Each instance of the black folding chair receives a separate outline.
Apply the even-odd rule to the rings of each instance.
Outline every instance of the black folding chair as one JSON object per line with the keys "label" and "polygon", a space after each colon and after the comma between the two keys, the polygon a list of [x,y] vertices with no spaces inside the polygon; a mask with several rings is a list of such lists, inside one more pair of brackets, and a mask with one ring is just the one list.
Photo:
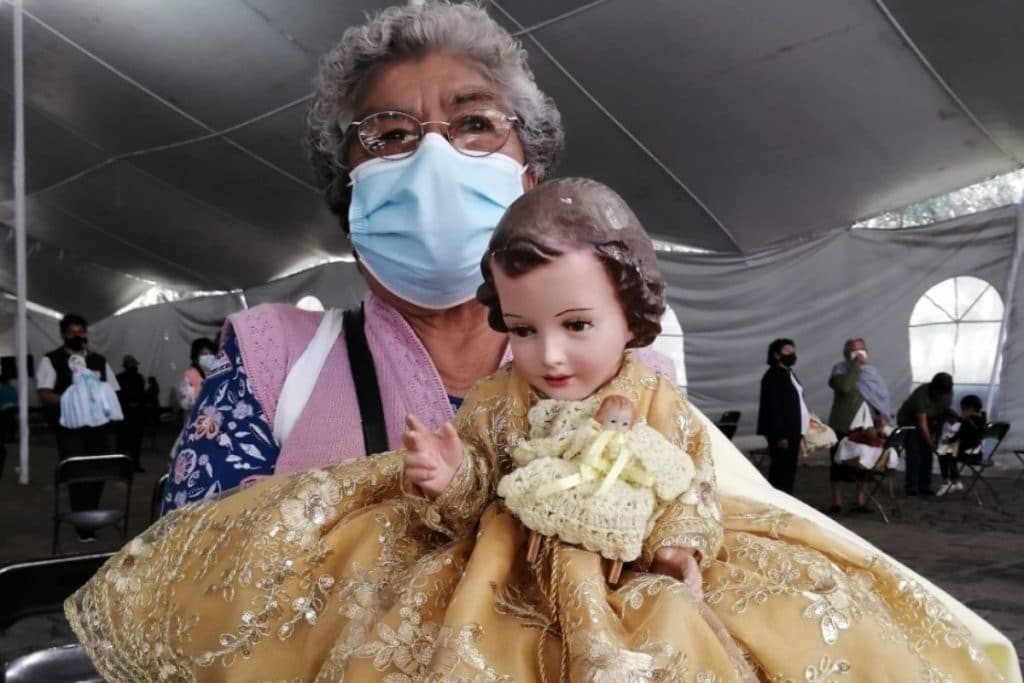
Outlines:
{"label": "black folding chair", "polygon": [[96,671],[80,644],[66,644],[32,652],[14,659],[6,664],[3,673],[5,683],[104,683],[105,681]]}
{"label": "black folding chair", "polygon": [[1014,449],[1012,452],[1016,458],[1021,468],[1014,480],[1014,485],[1021,481],[1022,478],[1024,478],[1024,449]]}
{"label": "black folding chair", "polygon": [[165,473],[154,483],[150,505],[150,523],[154,522],[159,518],[162,507],[163,499],[169,477],[169,474]]}
{"label": "black folding chair", "polygon": [[[4,632],[19,621],[31,616],[62,613],[64,601],[94,575],[114,553],[99,553],[23,562],[0,567],[0,595],[4,596],[0,604],[0,632]],[[35,651],[21,656],[3,664],[3,681],[10,683],[101,683],[103,679],[96,673],[84,651],[75,643]]]}
{"label": "black folding chair", "polygon": [[[99,455],[72,457],[61,461],[56,468],[55,481],[52,553],[56,556],[59,546],[59,532],[61,523],[67,523],[82,531],[91,532],[109,526],[120,527],[123,540],[127,540],[131,491],[135,467],[132,459],[124,455]],[[94,483],[99,482],[122,482],[126,489],[124,509],[102,508],[91,510],[61,511],[61,488],[79,484]]]}
{"label": "black folding chair", "polygon": [[735,435],[742,413],[739,411],[725,411],[722,415],[716,425],[721,432],[731,441]]}
{"label": "black folding chair", "polygon": [[15,563],[0,567],[0,595],[4,596],[0,604],[0,633],[4,632],[14,624],[30,616],[41,614],[62,613],[65,599],[87,582],[114,553],[108,552],[82,555],[76,555]]}
{"label": "black folding chair", "polygon": [[[961,454],[959,458],[959,471],[961,475],[967,470],[971,473],[971,479],[963,493],[964,500],[972,493],[979,482],[985,486],[993,498],[996,508],[1002,509],[998,495],[994,488],[984,476],[985,472],[994,465],[994,459],[999,447],[1009,431],[1011,424],[1004,422],[994,422],[986,425],[982,433],[981,454],[977,459],[965,457]],[[974,494],[980,506],[984,506],[981,497],[976,491]]]}
{"label": "black folding chair", "polygon": [[887,488],[889,502],[894,508],[895,516],[899,516],[901,512],[893,488],[893,478],[895,470],[889,467],[889,460],[893,457],[903,458],[906,450],[906,441],[917,428],[911,427],[899,427],[889,434],[883,447],[883,455],[876,467],[865,471],[869,484],[868,495],[869,499],[878,509],[885,524],[889,524],[889,518],[884,507],[876,494],[884,484]]}

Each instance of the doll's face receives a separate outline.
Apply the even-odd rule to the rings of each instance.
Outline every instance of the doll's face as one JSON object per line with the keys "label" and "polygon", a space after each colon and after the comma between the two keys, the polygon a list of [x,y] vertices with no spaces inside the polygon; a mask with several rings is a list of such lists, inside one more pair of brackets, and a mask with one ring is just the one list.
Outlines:
{"label": "doll's face", "polygon": [[515,278],[508,277],[497,263],[493,267],[494,280],[510,339],[515,367],[534,387],[552,399],[577,400],[590,396],[618,372],[626,345],[633,338],[611,281],[598,257],[588,250],[575,250]]}
{"label": "doll's face", "polygon": [[633,405],[623,396],[612,395],[604,399],[595,415],[595,419],[606,429],[623,432],[628,432],[632,426],[633,416]]}

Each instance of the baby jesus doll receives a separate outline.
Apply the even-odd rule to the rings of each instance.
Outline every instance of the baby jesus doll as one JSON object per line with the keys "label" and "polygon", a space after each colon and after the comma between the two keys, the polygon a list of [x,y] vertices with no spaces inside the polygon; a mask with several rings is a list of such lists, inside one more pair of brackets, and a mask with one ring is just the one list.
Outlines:
{"label": "baby jesus doll", "polygon": [[[512,209],[502,221],[482,262],[485,281],[477,297],[489,306],[491,327],[510,333],[513,373],[526,380],[536,395],[520,440],[504,452],[493,490],[530,530],[593,551],[614,562],[608,577],[617,582],[622,563],[637,559],[655,522],[670,503],[682,500],[694,481],[694,465],[690,458],[642,420],[634,424],[633,407],[626,401],[608,399],[599,414],[597,393],[621,373],[628,348],[649,344],[660,329],[664,287],[650,238],[619,198],[599,185],[576,180],[577,186],[567,182],[561,197],[555,187],[539,194],[518,214]],[[432,432],[411,415],[405,437],[404,478],[408,489],[431,501],[441,498],[468,458],[462,430],[447,424]],[[696,548],[665,545],[656,550],[648,565],[653,570],[684,580],[698,597],[702,590]],[[538,230],[536,217],[543,199],[560,206],[546,207],[549,214],[573,214],[576,222]],[[572,205],[585,193],[592,202],[586,207]],[[534,558],[539,539],[534,537],[526,553]],[[697,502],[696,488],[687,498],[691,506]]]}

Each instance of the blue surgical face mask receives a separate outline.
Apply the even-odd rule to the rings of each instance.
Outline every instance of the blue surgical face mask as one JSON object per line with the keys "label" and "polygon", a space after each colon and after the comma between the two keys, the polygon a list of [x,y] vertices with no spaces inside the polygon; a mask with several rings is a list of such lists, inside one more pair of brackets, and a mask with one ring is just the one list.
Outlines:
{"label": "blue surgical face mask", "polygon": [[459,152],[440,134],[427,133],[414,155],[402,160],[372,159],[361,164],[350,172],[353,184],[349,214],[350,238],[361,263],[378,282],[397,297],[423,308],[441,310],[472,300],[481,281],[480,260],[505,209],[523,193],[522,174],[526,168],[510,157],[497,153],[484,157],[471,157]]}
{"label": "blue surgical face mask", "polygon": [[217,355],[206,353],[208,354],[200,354],[197,359],[198,364],[204,373],[209,373],[216,364],[217,362]]}

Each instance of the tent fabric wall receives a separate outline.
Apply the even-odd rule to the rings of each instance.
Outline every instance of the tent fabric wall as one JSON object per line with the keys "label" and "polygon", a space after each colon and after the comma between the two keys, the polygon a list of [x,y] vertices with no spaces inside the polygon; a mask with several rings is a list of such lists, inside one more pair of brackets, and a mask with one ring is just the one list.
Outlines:
{"label": "tent fabric wall", "polygon": [[255,287],[245,289],[245,297],[249,306],[267,302],[285,302],[294,304],[305,295],[317,296],[325,308],[347,308],[358,304],[366,290],[366,285],[353,262],[333,262]]}
{"label": "tent fabric wall", "polygon": [[[914,304],[932,285],[957,275],[972,275],[992,283],[1006,302],[1006,282],[1016,234],[1016,208],[1011,206],[918,229],[893,230],[841,230],[744,257],[713,255],[662,255],[661,264],[669,284],[669,297],[685,331],[689,397],[710,416],[731,408],[743,411],[740,434],[752,434],[756,421],[758,393],[768,342],[777,337],[794,338],[800,358],[795,370],[804,385],[811,409],[826,418],[833,398],[827,382],[831,366],[839,360],[845,339],[859,335],[866,339],[871,357],[887,380],[896,406],[908,395],[911,382],[908,324]],[[1009,397],[1000,413],[1009,422],[1024,425],[1024,403],[1014,398],[1024,386],[1024,347],[1015,333],[1019,315],[1010,312],[1010,348],[1002,369],[1002,394]]]}
{"label": "tent fabric wall", "polygon": [[[1006,284],[1016,233],[1016,208],[1011,206],[923,228],[896,230],[839,230],[744,257],[709,254],[660,254],[662,269],[669,283],[669,298],[684,331],[688,396],[711,417],[731,408],[744,411],[739,434],[751,435],[756,419],[756,405],[766,346],[776,336],[794,337],[800,358],[796,371],[806,387],[809,404],[819,415],[826,416],[832,400],[827,381],[831,365],[839,359],[843,341],[852,336],[866,337],[873,361],[888,380],[895,404],[907,396],[911,381],[908,324],[915,302],[934,284],[957,275],[974,275],[992,284],[1006,302]],[[92,343],[116,365],[126,352],[138,357],[145,372],[159,377],[166,402],[187,361],[188,345],[195,336],[215,334],[223,318],[242,307],[238,295],[223,295],[153,306],[108,319],[93,326]],[[326,307],[348,307],[358,302],[366,288],[353,263],[335,262],[244,291],[249,306],[274,301],[293,303],[306,294],[317,296]],[[1009,329],[1009,340],[1002,370],[1000,415],[1013,424],[1024,425],[1024,339],[1017,333],[1024,284],[1018,283]]]}
{"label": "tent fabric wall", "polygon": [[[880,0],[737,2],[654,0],[643,3],[534,0],[494,1],[485,4],[497,21],[520,34],[540,87],[559,104],[568,133],[568,148],[559,173],[598,178],[620,191],[652,232],[661,238],[714,250],[745,252],[911,203],[1022,165],[1024,100],[1017,83],[1024,2],[970,3],[952,0],[890,0],[894,22]],[[28,299],[58,310],[78,310],[94,320],[113,314],[147,287],[138,278],[176,289],[227,290],[249,287],[349,250],[335,220],[325,206],[303,149],[303,114],[318,58],[367,14],[395,0],[308,0],[302,3],[139,0],[82,2],[24,1],[27,237],[61,251],[62,262],[30,258]],[[12,49],[0,50],[0,129],[12,127]],[[10,164],[0,164],[0,225],[13,221]],[[0,44],[10,46],[13,7],[0,2]],[[0,290],[13,291],[14,265],[0,258]],[[0,158],[11,159],[13,135],[0,136]]]}
{"label": "tent fabric wall", "polygon": [[226,294],[146,307],[100,321],[90,327],[90,345],[105,355],[116,372],[121,372],[123,356],[129,353],[140,361],[140,373],[156,376],[161,388],[161,404],[176,405],[177,387],[188,364],[191,341],[198,337],[216,337],[227,315],[240,308],[238,296]]}

